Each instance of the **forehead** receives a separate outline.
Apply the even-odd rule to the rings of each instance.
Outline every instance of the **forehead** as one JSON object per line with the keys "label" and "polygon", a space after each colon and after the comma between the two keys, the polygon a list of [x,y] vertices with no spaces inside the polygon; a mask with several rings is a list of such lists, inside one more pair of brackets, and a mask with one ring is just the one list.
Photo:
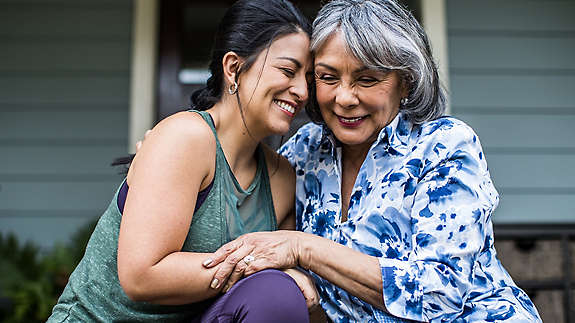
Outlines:
{"label": "forehead", "polygon": [[309,65],[311,60],[310,45],[310,41],[308,35],[302,32],[298,32],[282,36],[273,41],[269,49],[269,57],[273,59],[280,57],[286,57],[293,58],[299,61],[303,65]]}
{"label": "forehead", "polygon": [[357,59],[351,52],[342,33],[338,31],[326,39],[326,41],[315,51],[315,64],[321,63],[333,66],[343,66],[341,65],[351,66],[355,68],[363,67],[365,65]]}

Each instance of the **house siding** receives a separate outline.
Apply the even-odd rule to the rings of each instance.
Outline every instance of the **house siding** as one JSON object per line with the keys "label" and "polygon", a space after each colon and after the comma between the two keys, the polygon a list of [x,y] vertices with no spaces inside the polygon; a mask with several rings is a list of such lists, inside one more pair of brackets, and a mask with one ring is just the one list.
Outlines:
{"label": "house siding", "polygon": [[81,226],[99,216],[110,200],[122,177],[109,164],[116,157],[127,154],[132,14],[132,0],[94,0],[74,1],[70,0],[16,1],[0,0],[0,233],[15,232],[21,241],[32,241],[46,249],[58,242],[64,242]]}
{"label": "house siding", "polygon": [[448,0],[446,6],[447,10],[450,68],[452,114],[470,124],[477,132],[482,142],[494,182],[501,196],[500,205],[494,215],[494,223],[575,223],[575,162],[575,59],[575,19],[575,1],[530,1],[526,0],[486,1]]}

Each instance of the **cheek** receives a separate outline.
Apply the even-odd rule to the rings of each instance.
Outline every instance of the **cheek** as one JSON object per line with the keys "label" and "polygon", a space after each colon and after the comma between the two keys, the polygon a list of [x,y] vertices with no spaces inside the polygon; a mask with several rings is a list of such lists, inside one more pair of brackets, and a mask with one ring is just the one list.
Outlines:
{"label": "cheek", "polygon": [[320,109],[327,107],[331,101],[333,101],[333,92],[330,87],[325,85],[326,84],[316,84],[316,98],[319,105]]}
{"label": "cheek", "polygon": [[399,93],[388,88],[381,88],[377,89],[373,89],[373,91],[367,91],[362,95],[361,100],[363,104],[367,107],[371,107],[375,110],[393,110],[399,107]]}

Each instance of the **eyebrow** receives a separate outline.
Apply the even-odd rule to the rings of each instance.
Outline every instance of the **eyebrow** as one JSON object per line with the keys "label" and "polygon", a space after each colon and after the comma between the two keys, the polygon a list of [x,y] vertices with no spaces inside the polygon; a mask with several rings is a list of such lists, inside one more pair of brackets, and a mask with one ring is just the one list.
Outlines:
{"label": "eyebrow", "polygon": [[[323,63],[320,62],[315,65],[316,67],[320,66],[328,69],[333,71],[337,71],[337,69],[327,64]],[[366,66],[363,66],[353,71],[354,74],[362,72],[370,69]]]}
{"label": "eyebrow", "polygon": [[334,71],[335,71],[337,70],[333,67],[327,64],[323,63],[320,62],[320,63],[315,64],[316,67],[320,66],[328,69]]}
{"label": "eyebrow", "polygon": [[279,59],[288,60],[294,63],[298,69],[302,67],[302,65],[298,60],[291,57],[287,57],[281,56],[283,57],[277,57],[277,59]]}

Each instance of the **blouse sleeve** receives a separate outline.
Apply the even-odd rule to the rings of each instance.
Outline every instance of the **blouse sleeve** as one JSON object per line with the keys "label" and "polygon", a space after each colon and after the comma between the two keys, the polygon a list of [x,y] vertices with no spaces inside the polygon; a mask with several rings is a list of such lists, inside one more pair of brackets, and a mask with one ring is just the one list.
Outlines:
{"label": "blouse sleeve", "polygon": [[491,181],[478,139],[469,126],[462,129],[445,131],[440,137],[445,140],[433,140],[435,146],[437,142],[442,142],[447,151],[444,157],[429,163],[415,189],[413,204],[411,211],[411,244],[413,248],[408,260],[400,260],[385,258],[379,258],[383,281],[383,295],[385,306],[391,314],[404,318],[421,321],[427,321],[439,316],[447,318],[461,314],[472,285],[475,260],[483,248],[491,231],[485,227],[490,224],[490,216],[499,199]]}

